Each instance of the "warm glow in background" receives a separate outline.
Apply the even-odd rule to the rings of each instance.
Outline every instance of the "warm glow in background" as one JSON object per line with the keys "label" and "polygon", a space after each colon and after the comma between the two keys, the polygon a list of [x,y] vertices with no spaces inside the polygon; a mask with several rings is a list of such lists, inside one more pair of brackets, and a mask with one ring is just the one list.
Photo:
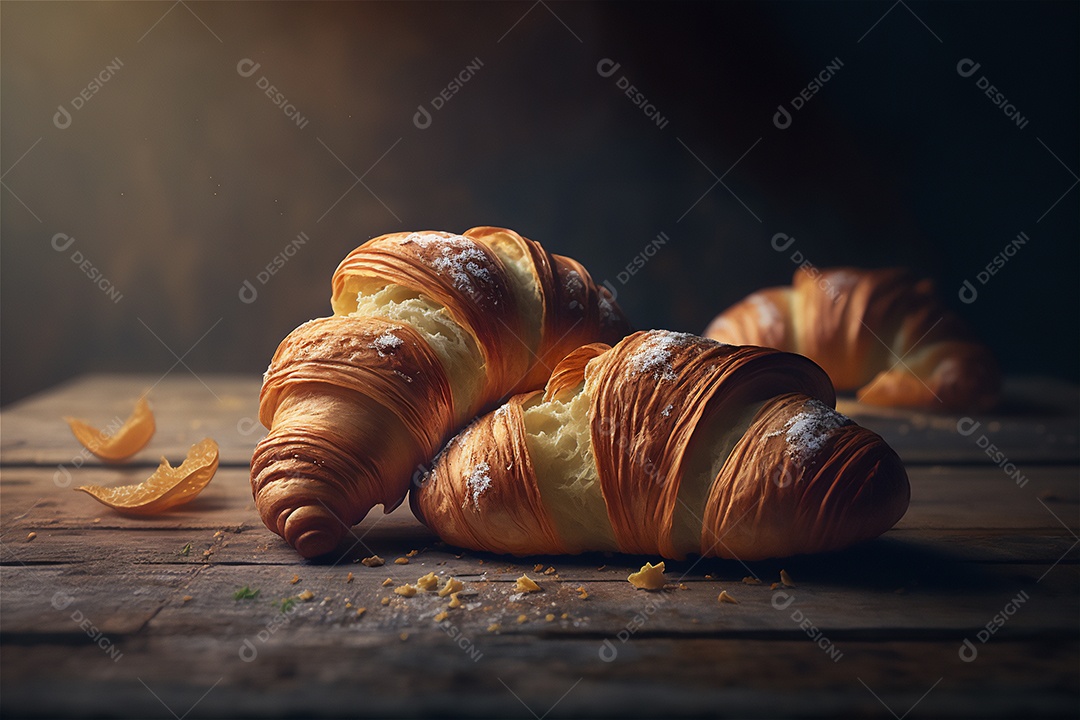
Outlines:
{"label": "warm glow in background", "polygon": [[[875,25],[887,3],[668,4],[334,3],[4,2],[0,8],[2,227],[0,401],[7,403],[81,373],[106,370],[163,373],[181,356],[193,372],[262,372],[279,340],[301,321],[329,313],[330,277],[338,261],[359,242],[388,231],[506,225],[584,263],[598,280],[608,279],[635,325],[699,332],[715,314],[757,287],[790,281],[795,248],[816,266],[910,264],[937,278],[944,296],[997,352],[1007,372],[1077,378],[1078,311],[1078,7],[1077,3],[913,3],[896,7]],[[772,117],[836,57],[843,66],[781,131]],[[983,286],[975,275],[1022,231],[1031,239]],[[984,75],[1028,121],[1020,129],[976,85]],[[430,101],[476,59],[481,67],[438,111]],[[660,128],[617,87],[625,76],[665,120]],[[308,238],[264,284],[257,275],[301,233]],[[258,86],[271,82],[305,120],[299,128]],[[660,232],[669,240],[632,277],[625,269]],[[116,303],[70,258],[75,251],[115,287]],[[75,110],[71,101],[117,59],[120,68]],[[796,237],[796,246],[780,254],[769,245],[778,231]],[[962,304],[957,293],[966,278],[980,289],[976,303]],[[964,57],[981,64],[970,78],[956,72]],[[610,78],[596,72],[605,57],[621,66]],[[238,297],[246,279],[259,291],[254,303]],[[432,122],[422,130],[412,121],[422,103]],[[66,129],[53,122],[61,104],[72,117]],[[236,69],[247,58],[260,65],[249,78]],[[61,252],[53,248],[58,232],[75,240]]]}

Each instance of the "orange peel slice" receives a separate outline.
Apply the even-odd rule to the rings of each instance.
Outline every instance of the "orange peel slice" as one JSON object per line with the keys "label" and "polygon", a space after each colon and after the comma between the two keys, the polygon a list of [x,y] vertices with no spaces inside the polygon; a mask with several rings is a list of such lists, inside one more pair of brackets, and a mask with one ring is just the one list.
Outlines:
{"label": "orange peel slice", "polygon": [[117,462],[127,459],[145,447],[155,432],[156,426],[154,417],[145,396],[140,396],[132,413],[118,430],[110,436],[81,419],[70,417],[64,417],[77,440],[94,455],[107,462]]}
{"label": "orange peel slice", "polygon": [[79,486],[76,490],[88,493],[102,503],[120,512],[138,515],[155,515],[174,507],[191,501],[208,485],[218,469],[219,449],[214,439],[206,438],[192,446],[188,451],[186,459],[179,467],[173,468],[164,456],[156,471],[146,480],[138,484],[109,488],[101,486]]}

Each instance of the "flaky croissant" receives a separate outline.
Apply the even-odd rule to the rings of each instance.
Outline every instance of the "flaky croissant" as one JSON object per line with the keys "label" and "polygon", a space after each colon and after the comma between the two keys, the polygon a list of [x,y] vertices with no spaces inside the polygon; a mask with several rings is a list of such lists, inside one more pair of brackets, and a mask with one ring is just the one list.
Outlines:
{"label": "flaky croissant", "polygon": [[510,393],[542,387],[556,363],[577,346],[599,340],[615,341],[627,331],[625,319],[605,288],[597,286],[583,267],[572,259],[548,253],[537,243],[506,229],[479,227],[460,235],[438,232],[398,233],[375,238],[348,254],[334,273],[332,305],[336,315],[302,324],[281,343],[265,375],[260,401],[260,419],[271,431],[256,447],[250,468],[253,496],[263,522],[308,558],[332,551],[352,525],[361,520],[376,503],[388,511],[402,502],[417,466],[430,460],[453,431]]}
{"label": "flaky croissant", "polygon": [[960,318],[942,303],[929,279],[918,280],[911,272],[899,268],[876,270],[840,268],[811,272],[801,268],[795,274],[792,286],[770,288],[755,292],[717,316],[705,331],[706,336],[725,343],[759,345],[800,353],[822,365],[839,391],[855,391],[860,401],[874,405],[897,406],[946,411],[973,411],[989,409],[997,402],[1001,374],[990,350],[976,340]]}
{"label": "flaky croissant", "polygon": [[879,436],[834,411],[835,392],[823,370],[805,357],[759,347],[735,347],[678,332],[636,332],[613,347],[593,343],[570,354],[554,371],[545,391],[522,394],[475,422],[449,442],[410,500],[414,513],[447,543],[466,548],[518,555],[616,551],[678,559],[690,554],[750,560],[835,550],[882,534],[904,516],[911,492],[901,460]]}

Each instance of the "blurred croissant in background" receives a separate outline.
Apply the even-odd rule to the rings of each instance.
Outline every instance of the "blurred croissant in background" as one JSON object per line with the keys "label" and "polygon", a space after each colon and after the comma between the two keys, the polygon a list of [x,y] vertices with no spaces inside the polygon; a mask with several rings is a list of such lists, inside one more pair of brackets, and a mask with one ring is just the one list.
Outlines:
{"label": "blurred croissant in background", "polygon": [[801,267],[794,275],[793,285],[758,290],[717,316],[704,332],[707,337],[726,343],[759,345],[802,354],[823,366],[838,391],[856,391],[857,400],[873,405],[907,407],[935,411],[985,411],[997,403],[1001,383],[1000,370],[989,349],[975,338],[960,317],[942,303],[929,279],[919,279],[908,270],[897,268],[877,270],[834,268],[812,273]]}

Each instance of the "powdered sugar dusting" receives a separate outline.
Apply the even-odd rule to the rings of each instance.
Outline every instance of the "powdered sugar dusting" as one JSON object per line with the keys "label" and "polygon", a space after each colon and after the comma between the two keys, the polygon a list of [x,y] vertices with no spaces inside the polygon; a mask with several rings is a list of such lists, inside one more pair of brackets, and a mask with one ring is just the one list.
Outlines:
{"label": "powdered sugar dusting", "polygon": [[393,350],[403,345],[404,341],[399,337],[388,330],[384,332],[374,340],[371,347],[377,350],[379,357],[384,357],[389,354],[393,354]]}
{"label": "powdered sugar dusting", "polygon": [[788,455],[797,463],[804,464],[820,451],[836,428],[852,424],[850,419],[816,399],[808,399],[801,412],[788,419],[782,430],[771,433],[765,437],[773,437],[784,431]]}
{"label": "powdered sugar dusting", "polygon": [[654,379],[659,380],[673,381],[677,377],[671,365],[673,350],[689,344],[697,338],[693,335],[668,331],[653,331],[646,342],[629,358],[628,365],[627,378],[634,378],[643,374],[651,374]]}
{"label": "powdered sugar dusting", "polygon": [[474,507],[479,511],[479,500],[486,490],[490,488],[492,481],[489,474],[490,468],[488,462],[480,462],[475,467],[472,472],[466,479],[466,488],[472,500]]}
{"label": "powdered sugar dusting", "polygon": [[673,404],[668,404],[660,414],[664,417],[669,417],[673,408]]}
{"label": "powdered sugar dusting", "polygon": [[749,300],[757,312],[759,324],[763,327],[769,327],[782,324],[782,317],[779,310],[774,303],[758,293],[750,296]]}
{"label": "powdered sugar dusting", "polygon": [[399,241],[402,245],[414,244],[425,250],[435,248],[436,254],[432,257],[427,257],[423,260],[441,275],[448,276],[456,288],[470,294],[479,294],[478,283],[489,284],[494,281],[491,273],[486,266],[489,262],[488,257],[476,242],[464,236],[454,235],[447,237],[431,233],[411,233]]}

